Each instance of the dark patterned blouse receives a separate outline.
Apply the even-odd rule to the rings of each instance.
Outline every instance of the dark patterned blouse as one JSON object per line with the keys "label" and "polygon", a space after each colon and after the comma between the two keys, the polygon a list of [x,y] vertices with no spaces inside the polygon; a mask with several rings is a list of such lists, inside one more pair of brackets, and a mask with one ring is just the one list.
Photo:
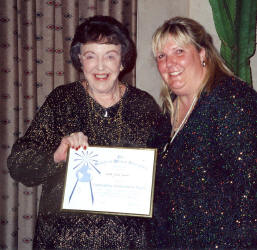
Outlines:
{"label": "dark patterned blouse", "polygon": [[[209,94],[203,93],[200,97],[186,124],[169,146],[167,151],[161,154],[157,168],[155,211],[155,222],[154,226],[155,236],[151,238],[158,248],[173,249],[214,249],[218,248],[243,249],[249,247],[254,250],[257,246],[257,107],[257,93],[246,84],[234,78],[229,78],[220,82]],[[167,131],[171,131],[170,123],[162,123],[158,138],[167,136]]]}
{"label": "dark patterned blouse", "polygon": [[159,107],[151,96],[143,91],[127,85],[125,94],[118,103],[109,108],[105,109],[93,100],[84,89],[79,81],[56,88],[48,97],[23,137],[17,140],[8,159],[8,166],[12,177],[17,181],[29,186],[42,185],[42,192],[34,242],[34,249],[47,249],[62,248],[79,249],[142,248],[146,247],[145,228],[145,223],[148,219],[120,216],[67,213],[60,212],[65,174],[65,163],[54,164],[53,155],[63,137],[75,132],[81,131],[88,136],[90,145],[118,146],[131,147],[146,147],[148,142],[160,116]]}

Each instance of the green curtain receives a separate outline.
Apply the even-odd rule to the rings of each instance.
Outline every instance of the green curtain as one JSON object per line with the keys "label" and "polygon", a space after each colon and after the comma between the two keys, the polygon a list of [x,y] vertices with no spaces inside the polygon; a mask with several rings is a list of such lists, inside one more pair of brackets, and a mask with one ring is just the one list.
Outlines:
{"label": "green curtain", "polygon": [[209,0],[212,9],[214,22],[215,24],[216,30],[221,41],[220,53],[223,58],[230,69],[240,78],[245,81],[252,87],[252,81],[250,63],[250,57],[254,56],[256,45],[256,24],[257,4],[257,0]]}

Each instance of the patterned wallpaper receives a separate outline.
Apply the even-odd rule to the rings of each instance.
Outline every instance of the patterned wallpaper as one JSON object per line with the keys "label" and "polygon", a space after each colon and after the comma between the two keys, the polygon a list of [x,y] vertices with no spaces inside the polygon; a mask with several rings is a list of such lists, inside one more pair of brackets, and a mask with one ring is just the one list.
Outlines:
{"label": "patterned wallpaper", "polygon": [[[96,14],[109,15],[115,17],[127,26],[134,40],[136,35],[136,0],[62,0],[21,0],[17,1],[0,0],[0,112],[0,228],[0,249],[31,249],[32,245],[33,233],[40,194],[40,187],[26,187],[12,180],[8,172],[6,161],[12,146],[16,139],[24,134],[35,114],[44,101],[47,95],[57,86],[77,80],[81,77],[75,70],[71,64],[69,53],[69,47],[77,25],[85,18]],[[127,79],[134,84],[136,74],[132,73]]]}

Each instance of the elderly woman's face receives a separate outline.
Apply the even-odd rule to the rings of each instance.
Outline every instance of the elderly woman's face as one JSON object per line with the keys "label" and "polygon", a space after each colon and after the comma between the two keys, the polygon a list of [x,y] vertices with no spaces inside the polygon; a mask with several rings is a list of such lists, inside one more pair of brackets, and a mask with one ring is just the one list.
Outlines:
{"label": "elderly woman's face", "polygon": [[159,71],[164,81],[167,85],[175,94],[180,95],[193,95],[197,93],[197,91],[201,84],[204,77],[205,69],[200,63],[205,59],[205,50],[203,49],[199,52],[193,44],[188,44],[183,46],[179,46],[172,38],[171,35],[162,49],[156,53],[156,59]]}
{"label": "elderly woman's face", "polygon": [[108,44],[96,43],[86,43],[81,48],[81,53],[80,57],[81,63],[83,68],[82,69],[90,87],[95,91],[100,92],[107,92],[113,88],[115,84],[117,84],[121,66],[121,46],[119,45]]}

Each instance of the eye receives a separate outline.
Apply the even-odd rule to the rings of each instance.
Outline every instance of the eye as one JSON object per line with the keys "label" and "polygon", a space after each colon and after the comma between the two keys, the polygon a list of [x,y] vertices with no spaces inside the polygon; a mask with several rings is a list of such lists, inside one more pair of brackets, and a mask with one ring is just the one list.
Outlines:
{"label": "eye", "polygon": [[165,54],[163,53],[159,54],[156,56],[156,59],[157,61],[162,60],[165,56]]}
{"label": "eye", "polygon": [[106,56],[107,59],[110,60],[114,60],[119,56],[115,53],[108,53]]}
{"label": "eye", "polygon": [[90,60],[94,58],[94,54],[90,53],[85,53],[87,54],[81,55],[82,60]]}
{"label": "eye", "polygon": [[96,57],[92,54],[87,54],[83,56],[85,57],[84,58],[87,60],[94,59]]}
{"label": "eye", "polygon": [[181,54],[185,51],[182,49],[177,49],[176,52],[176,54]]}
{"label": "eye", "polygon": [[113,59],[116,58],[112,55],[108,55],[108,59]]}

